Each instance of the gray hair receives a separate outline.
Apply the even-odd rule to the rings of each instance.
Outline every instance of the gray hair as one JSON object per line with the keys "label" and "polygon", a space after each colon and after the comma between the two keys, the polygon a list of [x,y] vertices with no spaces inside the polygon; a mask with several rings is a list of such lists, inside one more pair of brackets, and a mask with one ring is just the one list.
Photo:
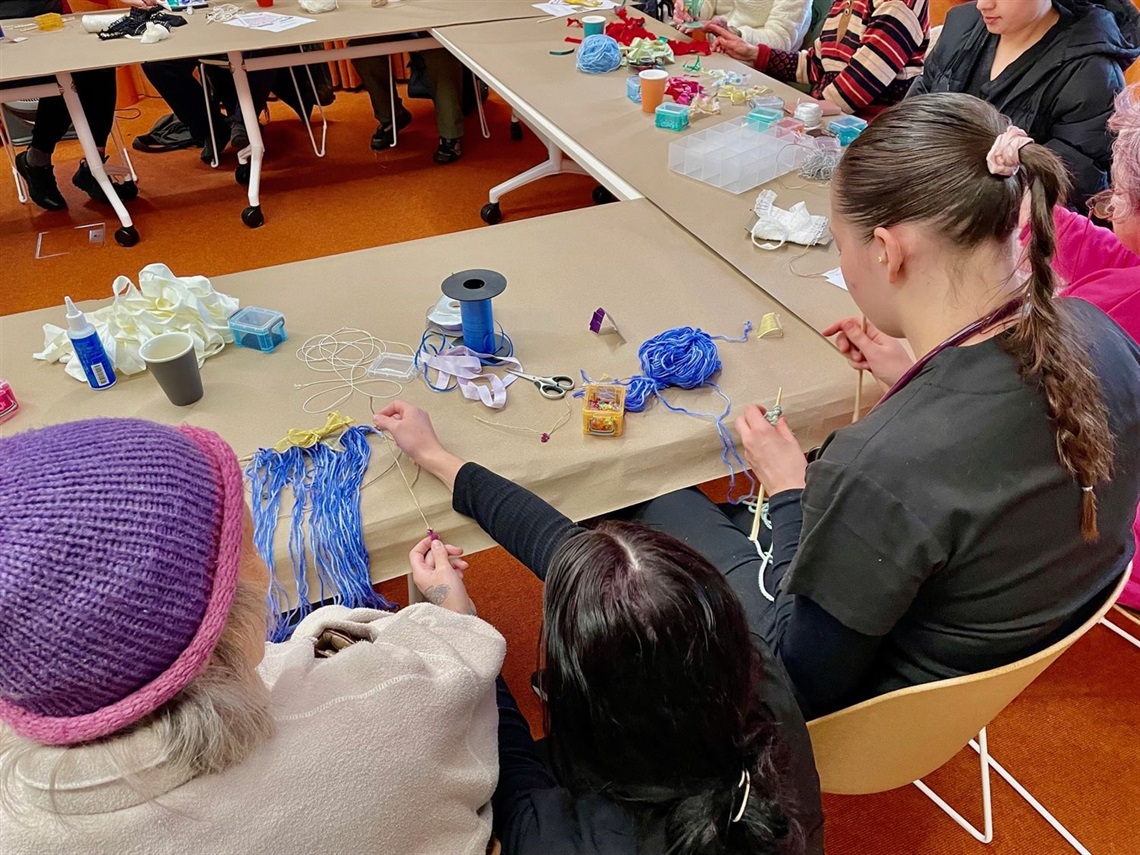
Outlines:
{"label": "gray hair", "polygon": [[[126,730],[97,741],[106,749],[108,760],[147,801],[158,797],[131,770],[139,768],[126,737],[147,728],[163,759],[164,779],[173,774],[185,779],[221,772],[242,762],[273,736],[274,728],[268,689],[257,673],[256,663],[248,661],[248,638],[264,631],[267,602],[255,585],[239,577],[228,620],[207,666],[189,685],[167,703]],[[21,802],[18,772],[21,764],[43,761],[45,752],[55,756],[51,782],[51,802],[55,805],[55,781],[69,759],[69,747],[46,746],[25,738],[0,725],[0,808],[13,817],[30,812],[30,806]]]}

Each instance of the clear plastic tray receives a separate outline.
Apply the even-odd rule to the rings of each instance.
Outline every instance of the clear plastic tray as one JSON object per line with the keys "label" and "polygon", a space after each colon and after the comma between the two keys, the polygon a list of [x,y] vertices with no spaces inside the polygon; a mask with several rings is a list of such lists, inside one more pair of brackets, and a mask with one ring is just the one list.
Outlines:
{"label": "clear plastic tray", "polygon": [[385,352],[376,358],[367,370],[368,376],[401,381],[410,380],[415,374],[417,369],[414,363],[414,357],[409,354],[394,352]]}
{"label": "clear plastic tray", "polygon": [[742,193],[799,168],[808,152],[808,148],[797,145],[798,140],[791,136],[778,138],[770,130],[758,131],[748,124],[747,118],[739,118],[687,136],[669,145],[668,169],[737,194]]}

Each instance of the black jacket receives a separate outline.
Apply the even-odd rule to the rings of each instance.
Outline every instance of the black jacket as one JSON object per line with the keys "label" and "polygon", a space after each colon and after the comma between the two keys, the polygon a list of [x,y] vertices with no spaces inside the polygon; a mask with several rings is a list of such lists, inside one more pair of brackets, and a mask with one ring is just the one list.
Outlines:
{"label": "black jacket", "polygon": [[[1076,18],[1065,13],[1031,62],[1013,64],[996,80],[985,85],[982,96],[1036,140],[1058,154],[1070,170],[1074,183],[1071,201],[1075,207],[1107,186],[1111,160],[1111,137],[1105,125],[1113,110],[1114,97],[1125,87],[1123,72],[1140,54],[1134,33],[1123,36],[1112,13],[1095,5]],[[907,97],[927,92],[965,92],[974,66],[983,57],[990,57],[999,36],[989,34],[974,3],[950,9],[942,34],[926,60],[924,74],[915,80]]]}

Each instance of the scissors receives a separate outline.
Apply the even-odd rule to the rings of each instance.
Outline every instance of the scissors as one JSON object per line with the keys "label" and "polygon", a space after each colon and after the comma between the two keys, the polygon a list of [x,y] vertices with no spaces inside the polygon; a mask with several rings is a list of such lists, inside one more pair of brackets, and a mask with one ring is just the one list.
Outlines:
{"label": "scissors", "polygon": [[537,376],[528,374],[508,368],[507,372],[516,376],[533,382],[542,396],[551,399],[560,399],[564,397],[566,392],[574,388],[575,384],[574,379],[567,375]]}

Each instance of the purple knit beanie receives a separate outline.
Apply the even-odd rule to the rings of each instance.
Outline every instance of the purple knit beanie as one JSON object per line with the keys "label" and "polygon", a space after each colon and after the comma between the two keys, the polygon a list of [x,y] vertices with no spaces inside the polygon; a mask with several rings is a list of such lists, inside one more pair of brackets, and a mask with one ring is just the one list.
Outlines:
{"label": "purple knit beanie", "polygon": [[224,627],[233,598],[243,540],[243,496],[241,474],[232,450],[216,435],[194,427],[173,428],[139,420],[101,419],[55,426],[0,439],[0,719],[26,737],[47,744],[72,744],[99,738],[127,727],[163,705],[189,684],[206,665]]}

